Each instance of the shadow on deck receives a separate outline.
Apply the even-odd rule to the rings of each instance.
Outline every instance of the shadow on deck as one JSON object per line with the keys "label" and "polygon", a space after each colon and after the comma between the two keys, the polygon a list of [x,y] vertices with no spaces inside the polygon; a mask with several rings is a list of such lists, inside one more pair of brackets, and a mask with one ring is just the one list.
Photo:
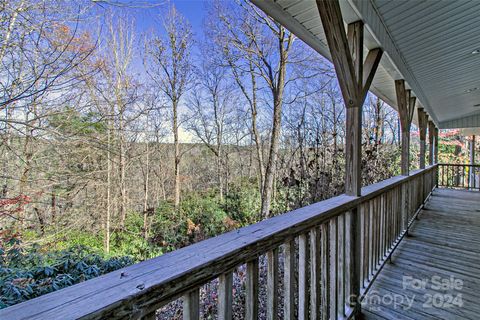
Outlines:
{"label": "shadow on deck", "polygon": [[368,319],[477,319],[480,312],[480,249],[480,192],[451,190],[447,189],[435,189],[430,200],[419,214],[419,218],[410,229],[409,236],[404,239],[394,253],[392,263],[387,263],[371,287],[362,306],[364,317]]}

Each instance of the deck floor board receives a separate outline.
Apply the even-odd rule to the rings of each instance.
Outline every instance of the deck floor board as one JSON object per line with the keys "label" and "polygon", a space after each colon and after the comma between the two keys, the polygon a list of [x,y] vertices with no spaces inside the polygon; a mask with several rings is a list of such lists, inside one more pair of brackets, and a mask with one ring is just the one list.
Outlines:
{"label": "deck floor board", "polygon": [[[409,232],[409,236],[403,239],[393,255],[392,262],[386,264],[366,295],[362,307],[364,319],[478,319],[480,312],[480,249],[480,192],[445,189],[436,189]],[[412,281],[421,285],[412,287]]]}

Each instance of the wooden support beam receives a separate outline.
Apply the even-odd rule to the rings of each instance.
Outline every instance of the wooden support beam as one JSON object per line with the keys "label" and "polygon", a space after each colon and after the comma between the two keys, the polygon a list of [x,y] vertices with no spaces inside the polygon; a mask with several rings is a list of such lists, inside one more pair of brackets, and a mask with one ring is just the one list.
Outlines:
{"label": "wooden support beam", "polygon": [[434,138],[435,126],[433,122],[431,121],[428,122],[429,141],[429,165],[433,165],[434,161]]}
{"label": "wooden support beam", "polygon": [[347,107],[346,124],[346,173],[346,194],[359,196],[361,191],[361,136],[362,108],[364,97],[360,97],[361,91],[363,87],[363,22],[358,21],[348,25],[348,46],[351,51],[344,54],[350,55],[354,67],[355,73],[353,79],[346,80],[356,85],[356,105]]}
{"label": "wooden support beam", "polygon": [[438,163],[439,147],[438,148],[439,140],[439,131],[437,127],[435,127],[434,132],[434,162],[435,164]]}
{"label": "wooden support beam", "polygon": [[423,108],[419,108],[417,111],[418,117],[419,131],[420,145],[419,166],[420,170],[425,168],[425,164],[426,142],[426,135],[428,120],[428,115],[425,113]]}
{"label": "wooden support beam", "polygon": [[361,136],[362,106],[381,58],[383,52],[379,47],[370,51],[364,64],[363,57],[363,22],[359,21],[352,23],[348,26],[348,36],[346,33],[338,0],[317,0],[317,5],[339,83],[347,110],[346,120],[346,165],[345,186],[347,195],[359,196],[361,187]]}
{"label": "wooden support beam", "polygon": [[409,102],[409,117],[410,125],[411,125],[413,118],[415,107],[416,101],[416,97],[412,96],[411,94],[411,90],[408,90]]}
{"label": "wooden support beam", "polygon": [[348,46],[350,50],[350,54],[355,73],[354,76],[353,81],[356,82],[356,92],[357,98],[361,98],[358,94],[363,87],[363,40],[364,38],[363,33],[364,29],[364,25],[362,21],[357,21],[352,23],[347,26],[347,36]]}
{"label": "wooden support beam", "polygon": [[[345,163],[345,191],[347,195],[356,196],[361,196],[361,146],[362,112],[363,104],[381,59],[383,51],[379,48],[369,51],[365,63],[363,57],[363,40],[364,26],[362,21],[354,22],[348,25],[348,34],[346,34],[343,20],[338,0],[316,0],[317,5],[339,83],[346,108]],[[339,299],[346,297],[360,297],[361,236],[360,231],[360,211],[355,208],[351,212],[349,218],[348,242],[349,254],[348,264],[346,270],[349,283],[349,292]],[[350,305],[355,308],[352,312],[354,316],[360,314],[360,304]],[[346,301],[338,301],[342,306],[349,303]]]}
{"label": "wooden support beam", "polygon": [[365,98],[373,80],[375,73],[376,69],[377,69],[382,57],[383,52],[380,48],[376,48],[369,51],[365,60],[363,70],[363,83],[361,96]]}
{"label": "wooden support beam", "polygon": [[342,16],[338,0],[317,0],[317,6],[325,33],[335,69],[344,100],[347,107],[353,107],[358,106],[358,83],[356,80],[356,73],[352,59]]}
{"label": "wooden support beam", "polygon": [[397,100],[397,104],[400,118],[401,128],[401,138],[402,142],[401,157],[401,174],[405,176],[409,175],[409,171],[410,161],[409,156],[410,148],[409,150],[410,140],[410,132],[413,115],[415,106],[416,98],[411,96],[411,91],[405,89],[405,81],[402,79],[398,80],[395,80],[395,85]]}

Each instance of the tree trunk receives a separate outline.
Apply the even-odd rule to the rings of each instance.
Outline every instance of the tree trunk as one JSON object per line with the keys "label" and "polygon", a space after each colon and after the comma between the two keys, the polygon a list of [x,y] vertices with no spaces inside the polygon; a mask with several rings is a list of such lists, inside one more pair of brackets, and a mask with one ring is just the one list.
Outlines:
{"label": "tree trunk", "polygon": [[143,219],[144,219],[143,223],[144,239],[148,239],[148,194],[149,190],[148,186],[149,182],[149,142],[147,138],[146,145],[146,166],[144,180],[144,200],[143,207],[144,215]]}
{"label": "tree trunk", "polygon": [[180,160],[181,155],[180,154],[179,139],[178,116],[178,111],[177,109],[178,105],[178,101],[174,99],[172,102],[173,120],[173,125],[174,147],[174,177],[175,181],[174,190],[174,202],[175,210],[179,210],[180,200],[180,191],[181,193],[180,184]]}
{"label": "tree trunk", "polygon": [[288,34],[288,43],[286,47],[284,43],[286,34],[285,30],[282,26],[279,31],[278,39],[279,49],[279,65],[278,67],[277,80],[270,76],[270,86],[273,96],[273,122],[271,135],[269,156],[265,175],[261,208],[261,213],[264,218],[268,218],[271,214],[270,209],[274,184],[274,180],[276,169],[280,136],[281,128],[281,122],[283,97],[285,86],[286,70],[288,51],[293,40],[293,34]]}
{"label": "tree trunk", "polygon": [[278,85],[282,87],[274,98],[274,107],[273,122],[269,156],[265,176],[261,209],[262,216],[266,218],[270,217],[270,208],[274,183],[274,179],[276,168],[281,127],[282,100],[283,94],[283,89],[284,81],[281,82],[283,83]]}
{"label": "tree trunk", "polygon": [[127,198],[126,193],[126,159],[125,148],[126,150],[125,144],[124,115],[123,106],[120,113],[119,126],[120,143],[119,148],[119,157],[120,191],[120,226],[122,229],[125,227],[126,213]]}
{"label": "tree trunk", "polygon": [[112,135],[110,120],[109,121],[109,126],[107,132],[107,189],[106,206],[107,206],[105,214],[105,220],[104,229],[105,227],[104,236],[104,249],[106,253],[110,253],[110,231],[111,209],[111,173],[112,169],[111,160],[111,133]]}

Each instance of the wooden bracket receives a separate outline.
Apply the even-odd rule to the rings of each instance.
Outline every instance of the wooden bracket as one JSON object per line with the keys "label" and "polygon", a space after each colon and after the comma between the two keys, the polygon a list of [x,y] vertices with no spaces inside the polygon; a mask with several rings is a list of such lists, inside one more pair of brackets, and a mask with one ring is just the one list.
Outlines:
{"label": "wooden bracket", "polygon": [[417,111],[418,116],[419,132],[420,140],[425,141],[426,139],[426,135],[428,120],[428,115],[425,113],[423,108],[419,108]]}
{"label": "wooden bracket", "polygon": [[409,131],[410,129],[413,118],[416,102],[416,97],[412,96],[411,90],[405,90],[405,82],[402,78],[401,80],[395,80],[395,85],[397,100],[398,109],[402,130]]}

